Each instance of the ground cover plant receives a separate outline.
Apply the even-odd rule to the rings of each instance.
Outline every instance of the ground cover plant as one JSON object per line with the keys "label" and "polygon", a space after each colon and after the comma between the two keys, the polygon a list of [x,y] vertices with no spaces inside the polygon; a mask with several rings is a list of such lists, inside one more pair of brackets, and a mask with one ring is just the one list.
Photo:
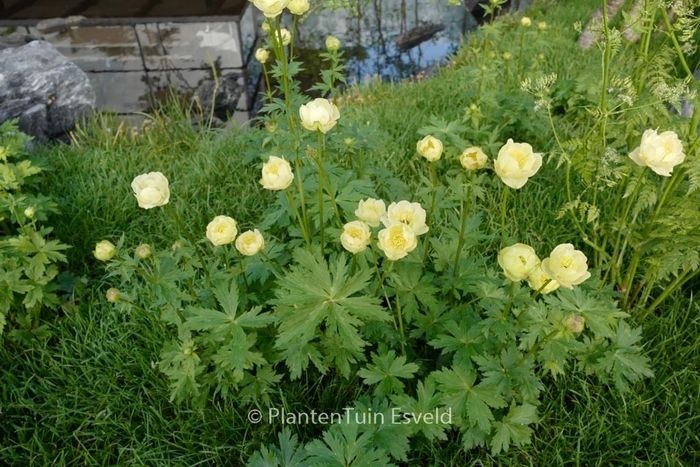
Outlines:
{"label": "ground cover plant", "polygon": [[[3,412],[8,443],[0,452],[9,463],[300,465],[537,465],[544,463],[614,465],[691,465],[697,462],[698,318],[691,287],[696,267],[697,118],[681,119],[667,110],[680,95],[693,96],[685,70],[673,71],[671,64],[687,60],[678,38],[656,27],[662,4],[653,4],[642,18],[643,46],[622,46],[612,18],[606,18],[599,52],[576,51],[574,23],[589,8],[538,3],[524,16],[507,16],[472,34],[451,68],[432,81],[354,89],[337,100],[305,98],[296,87],[292,36],[289,45],[276,14],[284,5],[261,2],[269,40],[257,54],[272,84],[260,122],[266,129],[232,135],[194,131],[172,115],[138,136],[118,129],[106,138],[99,126],[75,135],[76,146],[57,151],[58,172],[68,170],[78,181],[49,177],[46,185],[61,203],[73,203],[81,214],[57,218],[56,233],[68,242],[73,231],[84,235],[72,254],[76,287],[61,307],[64,314],[31,342],[4,341]],[[316,90],[329,98],[342,75],[341,48],[331,37],[321,55],[327,64]],[[342,415],[335,425],[317,420],[321,413]],[[289,10],[303,15],[305,2],[295,2]]]}

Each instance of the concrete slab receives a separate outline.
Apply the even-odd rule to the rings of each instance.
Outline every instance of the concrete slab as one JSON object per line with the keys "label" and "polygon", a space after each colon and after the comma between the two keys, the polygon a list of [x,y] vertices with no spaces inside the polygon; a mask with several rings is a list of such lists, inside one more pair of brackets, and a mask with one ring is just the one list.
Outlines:
{"label": "concrete slab", "polygon": [[[179,99],[188,102],[193,97],[194,93],[201,84],[212,79],[212,73],[208,70],[168,70],[164,71],[148,72],[148,79],[152,89],[156,103],[165,104],[173,95],[174,90],[177,94]],[[244,111],[248,111],[251,104],[249,92],[246,86],[246,88],[238,101],[237,110]],[[239,84],[244,85],[245,76],[242,75],[239,79]],[[227,70],[224,72],[237,72],[243,74],[244,70]]]}
{"label": "concrete slab", "polygon": [[133,26],[96,26],[72,28],[66,31],[47,34],[41,34],[35,27],[29,27],[30,33],[42,37],[56,47],[58,51],[68,58],[85,71],[135,71],[144,69],[138,41]]}
{"label": "concrete slab", "polygon": [[226,68],[243,68],[244,62],[240,39],[240,33],[238,25],[233,22],[185,23],[172,23],[157,23],[161,48],[153,50],[143,50],[145,63],[148,70],[195,69],[211,69],[213,64],[217,69]]}
{"label": "concrete slab", "polygon": [[89,73],[88,77],[95,91],[97,98],[97,109],[114,112],[122,114],[145,111],[150,108],[152,101],[147,74],[143,71],[123,72],[95,73]]}

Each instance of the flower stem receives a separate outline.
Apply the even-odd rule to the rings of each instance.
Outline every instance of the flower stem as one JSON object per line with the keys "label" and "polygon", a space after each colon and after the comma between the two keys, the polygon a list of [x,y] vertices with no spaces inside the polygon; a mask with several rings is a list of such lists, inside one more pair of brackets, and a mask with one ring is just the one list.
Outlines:
{"label": "flower stem", "polygon": [[175,221],[176,225],[181,232],[183,232],[187,239],[194,249],[201,264],[209,285],[213,288],[213,284],[208,268],[200,251],[190,232],[187,230],[181,222],[178,215],[174,209],[170,204],[166,204],[166,208]]}
{"label": "flower stem", "polygon": [[459,236],[456,255],[455,256],[455,262],[453,270],[453,277],[456,278],[459,272],[459,262],[464,241],[464,237],[471,200],[471,194],[473,178],[473,171],[469,171],[469,183],[467,187],[466,200],[462,200],[461,211],[461,215],[462,219]]}
{"label": "flower stem", "polygon": [[398,281],[396,281],[395,290],[395,295],[399,327],[401,342],[400,340],[402,355],[406,358],[405,338],[401,305],[399,290],[399,286]]}
{"label": "flower stem", "polygon": [[319,219],[320,241],[320,247],[321,255],[324,256],[324,226],[323,203],[324,205],[323,188],[324,184],[323,169],[322,139],[320,130],[318,132],[318,148],[316,160],[318,166],[319,172],[318,195],[319,193]]}
{"label": "flower stem", "polygon": [[437,188],[437,174],[435,164],[434,162],[430,162],[431,177],[432,189],[432,193],[431,206],[429,214],[429,222],[430,224],[429,229],[426,234],[425,243],[425,248],[422,263],[424,267],[428,257],[429,250],[431,233],[434,229],[432,222],[434,219],[434,215],[436,202]]}
{"label": "flower stem", "polygon": [[502,247],[506,247],[506,234],[505,219],[507,204],[507,200],[509,189],[510,188],[505,184],[502,196],[501,211],[501,223],[502,243]]}
{"label": "flower stem", "polygon": [[612,279],[614,282],[618,280],[619,273],[619,269],[621,266],[621,262],[622,258],[617,256],[622,256],[620,253],[620,243],[622,239],[624,227],[635,199],[642,184],[647,168],[645,167],[638,179],[626,205],[624,212],[621,218],[621,223],[617,238],[613,249],[613,253],[611,257]]}
{"label": "flower stem", "polygon": [[250,290],[250,288],[247,279],[245,275],[245,268],[243,262],[243,258],[241,254],[238,250],[234,248],[236,251],[240,266],[241,270],[241,274],[243,278],[244,284],[246,288],[246,289],[247,294]]}
{"label": "flower stem", "polygon": [[311,251],[311,241],[308,230],[305,226],[301,215],[292,194],[288,188],[285,191],[289,204],[293,209],[295,213],[301,229],[309,251]]}

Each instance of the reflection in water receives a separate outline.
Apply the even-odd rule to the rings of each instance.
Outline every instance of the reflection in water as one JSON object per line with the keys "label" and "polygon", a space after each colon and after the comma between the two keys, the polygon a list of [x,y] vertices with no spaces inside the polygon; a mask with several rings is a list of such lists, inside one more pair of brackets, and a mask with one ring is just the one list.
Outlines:
{"label": "reflection in water", "polygon": [[[361,81],[376,75],[384,79],[397,79],[406,78],[444,59],[458,49],[461,35],[478,24],[463,6],[449,6],[444,2],[420,0],[372,0],[368,3],[359,2],[357,17],[344,10],[333,12],[329,10],[313,15],[299,26],[296,40],[301,49],[320,49],[329,34],[340,38],[345,52],[348,82]],[[400,35],[426,23],[443,24],[445,28],[423,43],[408,50],[402,50],[397,47],[395,41]]]}

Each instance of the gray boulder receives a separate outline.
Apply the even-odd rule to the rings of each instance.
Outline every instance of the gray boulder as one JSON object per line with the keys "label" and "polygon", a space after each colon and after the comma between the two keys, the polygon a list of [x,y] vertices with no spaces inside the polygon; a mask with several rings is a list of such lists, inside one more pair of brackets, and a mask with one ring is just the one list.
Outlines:
{"label": "gray boulder", "polygon": [[19,118],[20,130],[34,137],[39,142],[45,142],[52,138],[59,137],[74,128],[77,120],[90,114],[95,108],[96,96],[86,74],[45,41],[35,41],[20,47],[0,50],[0,123],[10,119]]}

